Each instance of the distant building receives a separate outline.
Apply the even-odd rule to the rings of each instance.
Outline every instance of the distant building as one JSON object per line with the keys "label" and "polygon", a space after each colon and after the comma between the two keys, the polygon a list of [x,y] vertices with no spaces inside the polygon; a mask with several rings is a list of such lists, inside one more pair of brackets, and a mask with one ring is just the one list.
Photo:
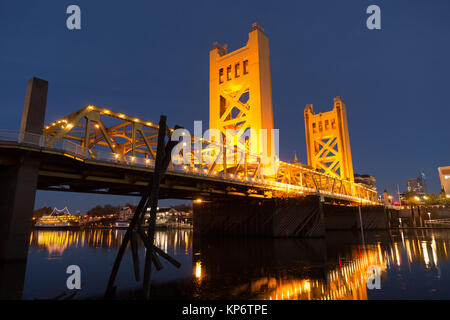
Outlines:
{"label": "distant building", "polygon": [[446,166],[448,167],[439,167],[438,170],[441,183],[441,187],[446,195],[450,195],[450,166]]}
{"label": "distant building", "polygon": [[407,184],[407,188],[408,192],[414,192],[418,194],[424,194],[428,193],[427,188],[426,179],[425,175],[423,171],[420,171],[418,177],[416,178],[409,178]]}
{"label": "distant building", "polygon": [[383,201],[385,205],[392,205],[392,201],[393,197],[386,191],[388,190],[384,190],[383,195]]}
{"label": "distant building", "polygon": [[362,185],[375,191],[377,190],[376,187],[376,180],[373,176],[365,174],[354,174],[354,182]]}

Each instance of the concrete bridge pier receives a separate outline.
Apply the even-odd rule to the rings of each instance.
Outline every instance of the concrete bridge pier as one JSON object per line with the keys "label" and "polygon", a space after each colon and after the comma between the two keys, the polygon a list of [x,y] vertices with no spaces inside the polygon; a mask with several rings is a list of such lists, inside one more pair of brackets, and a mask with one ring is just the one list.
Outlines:
{"label": "concrete bridge pier", "polygon": [[[1,181],[0,188],[0,261],[3,265],[0,274],[0,297],[21,298],[21,290],[17,292],[20,296],[12,297],[10,276],[7,270],[25,270],[25,266],[28,252],[29,240],[32,224],[32,219],[38,176],[39,158],[26,154],[18,159],[10,158],[11,162],[0,164]],[[48,82],[37,78],[29,79],[21,124],[21,131],[41,135],[43,130],[48,87]],[[26,139],[39,138],[29,135]],[[10,265],[18,263],[18,269]],[[13,278],[17,280],[17,275]],[[23,278],[21,284],[23,288]]]}
{"label": "concrete bridge pier", "polygon": [[246,198],[248,199],[217,199],[210,201],[194,202],[194,234],[201,237],[240,236],[285,237],[323,237],[325,233],[322,213],[318,196],[310,196],[302,198],[270,199]]}
{"label": "concrete bridge pier", "polygon": [[388,216],[383,206],[361,206],[361,216],[357,205],[333,204],[329,201],[321,202],[319,196],[311,195],[304,197],[294,198],[258,199],[254,198],[240,199],[217,199],[210,201],[194,202],[194,234],[201,237],[240,236],[289,237],[309,238],[324,237],[326,230],[335,230],[360,231],[362,223],[362,230],[389,230]]}

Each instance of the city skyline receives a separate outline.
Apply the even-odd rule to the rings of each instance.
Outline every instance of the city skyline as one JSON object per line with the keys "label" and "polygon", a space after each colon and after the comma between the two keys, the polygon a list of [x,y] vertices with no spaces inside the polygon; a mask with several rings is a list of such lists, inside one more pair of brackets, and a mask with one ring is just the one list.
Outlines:
{"label": "city skyline", "polygon": [[[155,122],[161,114],[166,114],[170,125],[192,126],[194,120],[208,121],[208,55],[214,41],[228,44],[231,51],[246,43],[251,24],[256,21],[266,30],[270,44],[273,106],[275,127],[280,129],[280,158],[292,162],[296,149],[300,162],[307,163],[303,120],[303,111],[306,104],[312,104],[320,113],[328,110],[333,97],[341,96],[347,105],[350,139],[355,173],[373,175],[376,179],[379,192],[385,189],[395,194],[397,184],[406,191],[406,181],[422,169],[427,175],[429,192],[440,193],[440,185],[437,167],[449,165],[450,151],[441,147],[450,137],[445,124],[447,111],[445,90],[450,80],[449,45],[448,40],[450,22],[441,14],[450,8],[444,1],[434,6],[421,2],[380,2],[383,12],[383,30],[371,31],[365,28],[367,2],[353,2],[348,5],[330,3],[325,7],[313,3],[281,5],[263,3],[264,10],[254,10],[250,4],[244,4],[234,15],[235,21],[231,24],[224,15],[211,19],[211,12],[226,10],[226,4],[210,4],[180,5],[176,8],[163,4],[156,6],[142,4],[133,8],[113,2],[109,6],[110,12],[107,16],[100,5],[81,1],[83,28],[79,31],[71,32],[65,28],[64,6],[45,1],[20,8],[20,3],[2,3],[0,13],[2,46],[0,83],[4,89],[0,98],[3,114],[0,124],[3,129],[15,130],[19,128],[27,80],[34,75],[49,81],[46,124],[90,103]],[[35,207],[68,202],[88,209],[96,203],[129,202],[136,198],[46,192],[39,191]],[[119,26],[113,22],[120,18],[122,22]],[[343,17],[337,23],[335,16]]]}

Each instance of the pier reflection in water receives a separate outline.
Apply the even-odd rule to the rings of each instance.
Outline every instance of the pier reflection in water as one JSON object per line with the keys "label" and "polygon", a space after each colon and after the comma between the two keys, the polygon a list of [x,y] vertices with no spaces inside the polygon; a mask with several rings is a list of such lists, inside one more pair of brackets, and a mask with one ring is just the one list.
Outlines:
{"label": "pier reflection in water", "polygon": [[[157,245],[180,261],[183,266],[178,270],[167,264],[162,271],[153,273],[154,298],[235,299],[343,299],[450,298],[450,264],[447,249],[450,243],[450,232],[432,230],[390,234],[385,232],[365,234],[364,246],[360,241],[359,234],[345,233],[328,233],[325,239],[237,239],[205,240],[193,239],[192,232],[185,230],[157,231],[156,236]],[[82,288],[76,298],[94,298],[102,295],[118,248],[124,235],[124,230],[88,229],[79,231],[33,231],[30,238],[30,248],[24,288],[24,298],[49,298],[67,290],[65,283],[68,275],[64,272],[69,264],[80,265],[82,272]],[[118,288],[124,297],[136,297],[129,292],[138,291],[139,285],[134,278],[131,257],[129,252],[125,257],[117,282]],[[367,272],[368,266],[376,266],[381,273],[381,289],[367,290],[366,281],[371,274]],[[141,244],[139,255],[144,257],[144,250]]]}

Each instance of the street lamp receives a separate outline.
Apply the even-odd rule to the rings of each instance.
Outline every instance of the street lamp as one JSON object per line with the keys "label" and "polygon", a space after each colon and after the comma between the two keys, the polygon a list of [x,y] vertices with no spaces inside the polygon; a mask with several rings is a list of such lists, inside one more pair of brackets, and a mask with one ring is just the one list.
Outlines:
{"label": "street lamp", "polygon": [[431,220],[431,213],[430,212],[426,213],[429,215],[429,220]]}

